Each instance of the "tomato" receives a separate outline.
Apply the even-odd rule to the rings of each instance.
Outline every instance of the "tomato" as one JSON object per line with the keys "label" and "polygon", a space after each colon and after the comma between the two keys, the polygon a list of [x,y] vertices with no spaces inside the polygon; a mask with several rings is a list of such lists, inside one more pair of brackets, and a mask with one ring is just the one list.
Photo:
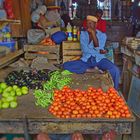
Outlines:
{"label": "tomato", "polygon": [[59,118],[104,118],[117,119],[122,117],[123,118],[129,118],[132,116],[131,115],[127,106],[122,98],[118,95],[117,91],[113,88],[109,88],[107,92],[103,92],[101,88],[97,89],[93,88],[95,87],[90,87],[85,91],[79,90],[81,89],[76,89],[74,90],[67,86],[66,86],[61,90],[55,90],[54,93],[54,100],[52,104],[49,109],[49,113],[50,112],[54,115]]}

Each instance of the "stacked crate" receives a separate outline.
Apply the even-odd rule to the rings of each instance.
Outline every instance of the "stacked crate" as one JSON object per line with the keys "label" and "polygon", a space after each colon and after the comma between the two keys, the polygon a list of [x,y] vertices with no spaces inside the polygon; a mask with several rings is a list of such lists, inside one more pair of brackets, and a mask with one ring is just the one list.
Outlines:
{"label": "stacked crate", "polygon": [[60,45],[49,46],[41,45],[24,45],[25,56],[24,54],[24,56],[26,60],[32,60],[39,56],[41,57],[45,57],[47,58],[49,63],[56,64],[60,64],[61,60],[60,54],[61,49]]}
{"label": "stacked crate", "polygon": [[68,41],[64,41],[62,44],[62,53],[63,63],[69,61],[77,60],[81,58],[82,53],[80,47],[80,42]]}

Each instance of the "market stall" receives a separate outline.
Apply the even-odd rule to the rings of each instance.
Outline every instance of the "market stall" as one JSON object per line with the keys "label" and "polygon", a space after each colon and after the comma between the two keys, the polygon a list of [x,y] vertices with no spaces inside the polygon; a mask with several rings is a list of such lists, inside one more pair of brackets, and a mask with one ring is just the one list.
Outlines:
{"label": "market stall", "polygon": [[[0,115],[0,132],[3,133],[17,133],[19,134],[27,132],[30,134],[36,134],[41,131],[43,132],[47,132],[53,134],[62,134],[72,133],[76,131],[79,131],[86,134],[101,134],[108,131],[114,129],[117,134],[122,135],[124,139],[126,139],[125,135],[131,136],[131,139],[133,139],[134,131],[134,127],[135,117],[131,114],[131,118],[109,118],[95,118],[93,119],[92,117],[86,118],[71,118],[67,119],[54,117],[48,110],[48,108],[46,108],[42,109],[41,107],[37,107],[35,104],[35,98],[33,95],[33,90],[30,90],[29,94],[19,97],[18,102],[19,104],[17,108],[13,109],[5,109],[1,110]],[[93,86],[97,88],[102,87],[105,91],[112,86],[112,82],[109,75],[107,73],[105,74],[100,74],[97,72],[96,74],[86,73],[88,74],[80,75],[72,75],[73,83],[72,81],[71,87],[74,89],[80,88],[85,89],[89,86],[91,87],[93,82]]]}

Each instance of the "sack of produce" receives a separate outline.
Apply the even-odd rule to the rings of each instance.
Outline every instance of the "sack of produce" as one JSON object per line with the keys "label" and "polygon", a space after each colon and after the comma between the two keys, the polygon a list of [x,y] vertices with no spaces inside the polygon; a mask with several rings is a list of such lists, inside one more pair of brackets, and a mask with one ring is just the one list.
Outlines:
{"label": "sack of produce", "polygon": [[62,41],[66,40],[67,36],[66,36],[65,32],[59,31],[57,32],[53,34],[52,33],[51,39],[57,44],[61,44],[62,42]]}
{"label": "sack of produce", "polygon": [[33,44],[37,44],[42,41],[45,37],[45,31],[38,29],[30,29],[29,31],[28,29],[27,35],[28,43]]}

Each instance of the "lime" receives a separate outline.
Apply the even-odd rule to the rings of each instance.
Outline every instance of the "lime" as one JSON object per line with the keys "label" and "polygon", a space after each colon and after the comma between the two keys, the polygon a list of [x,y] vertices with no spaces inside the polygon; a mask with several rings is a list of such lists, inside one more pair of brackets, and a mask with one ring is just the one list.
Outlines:
{"label": "lime", "polygon": [[10,92],[14,89],[10,86],[8,87],[3,91],[7,91]]}
{"label": "lime", "polygon": [[12,97],[15,99],[12,101],[17,101],[17,97],[16,96]]}
{"label": "lime", "polygon": [[1,99],[2,103],[7,102],[6,98],[3,98]]}
{"label": "lime", "polygon": [[29,91],[27,90],[29,89],[25,86],[24,86],[20,89],[25,90]]}
{"label": "lime", "polygon": [[22,94],[24,95],[28,94],[28,90],[24,89],[22,89]]}
{"label": "lime", "polygon": [[6,98],[10,96],[10,93],[9,92],[5,92],[2,94],[3,95],[1,96]]}
{"label": "lime", "polygon": [[15,96],[16,94],[16,92],[15,91],[11,91],[10,94],[11,96]]}
{"label": "lime", "polygon": [[9,102],[14,101],[14,97],[12,96],[10,96],[5,99]]}
{"label": "lime", "polygon": [[16,94],[17,96],[21,96],[22,94],[22,92],[21,91],[17,91]]}
{"label": "lime", "polygon": [[9,108],[9,102],[6,102],[2,103],[2,108],[5,109]]}
{"label": "lime", "polygon": [[21,90],[22,89],[18,88],[17,87],[16,92],[21,91]]}
{"label": "lime", "polygon": [[16,101],[12,101],[11,103],[10,101],[10,108],[16,108],[18,104],[17,103]]}
{"label": "lime", "polygon": [[2,89],[6,89],[7,88],[7,84],[5,83],[1,83],[0,86]]}
{"label": "lime", "polygon": [[13,85],[13,89],[15,90],[19,88],[18,87],[17,85]]}

